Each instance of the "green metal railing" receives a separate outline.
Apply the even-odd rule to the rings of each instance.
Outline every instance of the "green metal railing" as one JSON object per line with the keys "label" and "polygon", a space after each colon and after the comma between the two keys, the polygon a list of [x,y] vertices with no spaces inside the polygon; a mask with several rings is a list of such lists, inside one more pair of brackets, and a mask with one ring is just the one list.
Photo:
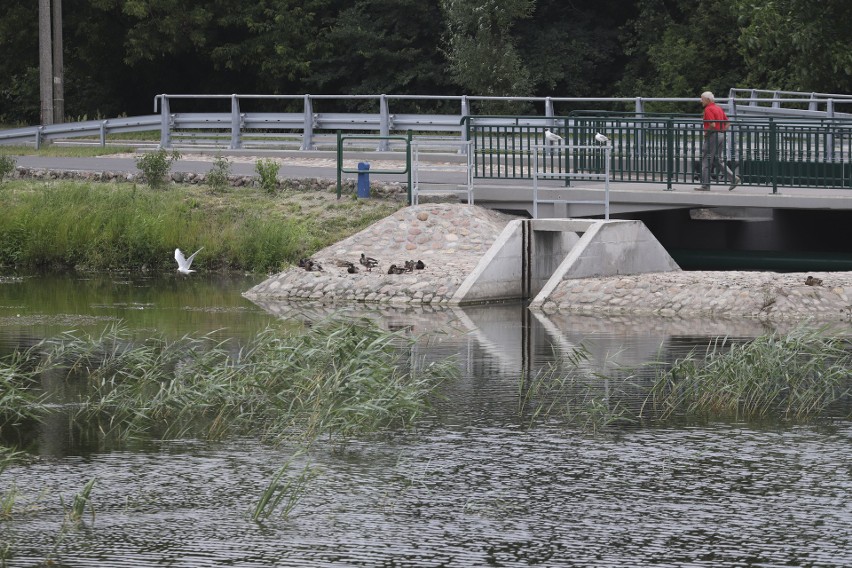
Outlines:
{"label": "green metal railing", "polygon": [[[539,172],[568,172],[597,174],[603,170],[599,153],[573,149],[595,144],[595,134],[600,133],[608,137],[613,147],[610,168],[612,181],[662,183],[670,190],[674,184],[697,182],[700,170],[703,123],[700,117],[677,115],[640,115],[596,112],[592,113],[574,113],[565,117],[533,117],[466,116],[462,120],[468,139],[473,142],[475,178],[496,179],[531,179],[534,171],[532,146],[546,144],[545,128],[562,137],[563,142],[540,154]],[[776,193],[779,186],[852,188],[852,164],[850,160],[850,144],[852,140],[852,119],[751,118],[731,120],[725,139],[725,160],[746,185],[771,186]],[[720,178],[717,183],[730,183]]]}
{"label": "green metal railing", "polygon": [[[380,135],[343,134],[338,130],[337,135],[337,198],[340,199],[342,195],[342,173],[396,174],[407,175],[407,196],[408,204],[412,205],[412,167],[411,154],[412,132],[408,131],[406,135],[390,135],[386,136]],[[343,148],[346,140],[376,141],[385,143],[392,140],[405,142],[405,168],[384,170],[379,169],[371,170],[364,170],[345,168],[343,164]]]}

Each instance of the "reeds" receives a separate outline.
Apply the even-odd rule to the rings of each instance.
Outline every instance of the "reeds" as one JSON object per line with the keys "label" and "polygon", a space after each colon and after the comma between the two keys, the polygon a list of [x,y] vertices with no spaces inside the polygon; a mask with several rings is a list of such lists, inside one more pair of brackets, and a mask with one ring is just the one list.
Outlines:
{"label": "reeds", "polygon": [[17,356],[22,370],[15,374],[17,385],[31,385],[37,377],[73,382],[78,386],[79,400],[54,402],[74,403],[72,421],[88,431],[117,438],[161,436],[170,438],[188,436],[218,439],[231,434],[256,435],[269,440],[298,439],[309,442],[323,435],[342,442],[350,437],[410,423],[424,410],[437,386],[456,372],[452,364],[412,365],[406,355],[415,339],[380,329],[375,323],[364,321],[323,321],[299,333],[283,334],[267,328],[241,348],[205,337],[167,340],[157,336],[138,343],[121,326],[111,326],[95,337],[71,332],[46,340]]}
{"label": "reeds", "polygon": [[697,421],[728,420],[754,422],[791,422],[802,423],[829,416],[834,408],[842,413],[852,392],[852,352],[848,341],[828,326],[817,327],[804,324],[785,334],[771,333],[746,341],[716,340],[703,352],[694,352],[672,363],[656,362],[634,369],[624,369],[623,376],[605,376],[590,370],[588,354],[583,347],[556,358],[553,363],[531,376],[523,376],[519,386],[519,415],[530,424],[555,419],[584,431],[596,432],[608,427],[651,422]]}
{"label": "reeds", "polygon": [[624,401],[619,388],[621,381],[590,371],[588,367],[589,353],[585,346],[581,345],[568,353],[557,354],[553,361],[533,376],[523,376],[519,386],[519,413],[529,424],[554,419],[586,432],[595,433],[609,427],[626,425],[635,421]]}
{"label": "reeds", "polygon": [[91,503],[90,499],[90,495],[97,478],[91,478],[84,486],[80,492],[75,494],[67,507],[64,500],[60,494],[60,501],[65,512],[65,521],[73,524],[77,524],[81,523],[87,506],[89,507],[92,520],[93,522],[95,518],[95,512],[94,507]]}
{"label": "reeds", "polygon": [[847,340],[833,334],[829,326],[815,327],[804,324],[784,335],[770,333],[742,343],[721,340],[713,344],[703,356],[692,355],[676,361],[667,369],[659,372],[646,400],[644,411],[649,411],[662,420],[677,417],[691,419],[776,420],[804,422],[823,415],[829,407],[852,393],[852,357]]}
{"label": "reeds", "polygon": [[267,519],[277,511],[282,518],[287,518],[295,507],[307,488],[309,483],[317,475],[317,470],[308,464],[304,466],[300,472],[290,476],[290,471],[293,460],[302,452],[297,452],[275,473],[264,491],[261,495],[252,512],[252,520],[256,521]]}

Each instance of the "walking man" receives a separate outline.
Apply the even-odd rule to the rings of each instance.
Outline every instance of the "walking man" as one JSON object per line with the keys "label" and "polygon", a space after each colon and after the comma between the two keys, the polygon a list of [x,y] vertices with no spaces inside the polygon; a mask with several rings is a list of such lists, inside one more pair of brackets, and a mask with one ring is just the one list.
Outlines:
{"label": "walking man", "polygon": [[724,147],[725,133],[728,128],[729,120],[723,109],[715,104],[715,98],[712,92],[707,91],[701,94],[701,103],[704,109],[703,116],[703,123],[704,137],[702,147],[701,178],[701,186],[694,189],[698,191],[710,191],[710,173],[715,164],[720,165],[720,170],[725,172],[727,180],[732,180],[728,190],[733,190],[741,181],[739,177],[734,174],[724,161]]}

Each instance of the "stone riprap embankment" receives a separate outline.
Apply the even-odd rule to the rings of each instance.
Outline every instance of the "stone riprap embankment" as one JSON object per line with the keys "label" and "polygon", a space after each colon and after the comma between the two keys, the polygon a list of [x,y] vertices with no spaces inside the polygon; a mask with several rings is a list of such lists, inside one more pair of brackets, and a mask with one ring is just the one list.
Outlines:
{"label": "stone riprap embankment", "polygon": [[563,312],[609,315],[625,314],[676,317],[743,317],[769,321],[793,320],[852,321],[852,272],[781,273],[738,271],[677,271],[671,272],[571,280],[562,281],[540,308],[546,313]]}
{"label": "stone riprap embankment", "polygon": [[[474,206],[436,203],[407,207],[352,236],[315,254],[312,258],[323,267],[323,271],[309,271],[296,267],[283,271],[248,291],[245,296],[251,299],[346,301],[429,304],[446,304],[513,217],[494,211]],[[387,274],[391,265],[403,266],[409,260],[421,260],[426,268],[400,274]],[[379,261],[378,266],[369,271],[358,262],[362,253]],[[344,262],[351,262],[359,270],[350,275]]]}

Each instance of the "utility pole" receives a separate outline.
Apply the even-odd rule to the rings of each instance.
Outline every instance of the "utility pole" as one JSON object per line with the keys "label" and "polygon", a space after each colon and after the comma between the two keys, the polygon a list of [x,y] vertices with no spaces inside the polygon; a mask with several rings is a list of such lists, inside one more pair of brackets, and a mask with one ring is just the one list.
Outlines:
{"label": "utility pole", "polygon": [[39,0],[39,42],[40,96],[40,124],[53,124],[54,112],[52,78],[53,80],[51,33],[51,0]]}
{"label": "utility pole", "polygon": [[53,110],[54,123],[60,124],[64,122],[65,115],[64,106],[64,75],[63,52],[62,19],[62,0],[52,0],[53,4],[53,47],[52,51],[53,55],[53,94],[54,112]]}

